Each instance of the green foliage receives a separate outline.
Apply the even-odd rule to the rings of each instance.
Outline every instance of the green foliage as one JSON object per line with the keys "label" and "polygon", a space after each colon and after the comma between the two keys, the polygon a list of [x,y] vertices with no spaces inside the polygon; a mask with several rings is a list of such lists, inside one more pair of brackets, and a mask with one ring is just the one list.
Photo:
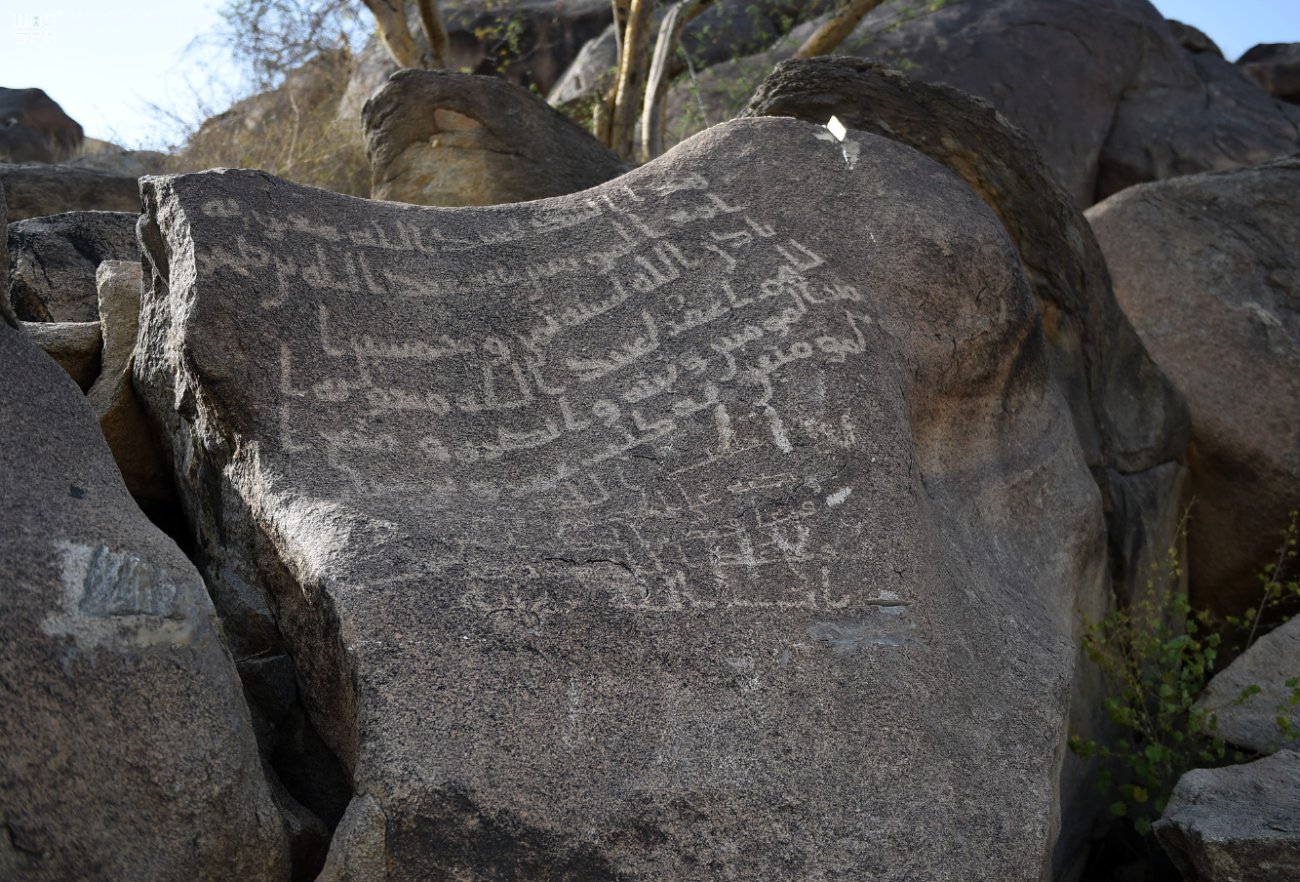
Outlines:
{"label": "green foliage", "polygon": [[[1297,514],[1293,511],[1276,561],[1261,572],[1261,603],[1242,616],[1219,622],[1207,611],[1193,609],[1181,584],[1182,570],[1175,548],[1169,550],[1166,562],[1156,564],[1145,594],[1089,627],[1084,638],[1085,654],[1100,668],[1111,690],[1103,705],[1107,715],[1123,735],[1112,744],[1072,735],[1069,748],[1081,757],[1101,759],[1098,783],[1102,790],[1116,794],[1109,813],[1118,818],[1130,818],[1138,832],[1147,835],[1181,775],[1191,769],[1247,761],[1248,755],[1230,748],[1217,733],[1217,716],[1196,704],[1219,659],[1225,633],[1244,633],[1246,639],[1234,648],[1247,649],[1258,636],[1264,614],[1300,601],[1300,583],[1283,575],[1297,555]],[[1300,705],[1300,676],[1285,681],[1290,692],[1276,716],[1282,737],[1296,734],[1285,707]],[[1246,703],[1263,690],[1258,684],[1250,684],[1236,698],[1234,704]]]}

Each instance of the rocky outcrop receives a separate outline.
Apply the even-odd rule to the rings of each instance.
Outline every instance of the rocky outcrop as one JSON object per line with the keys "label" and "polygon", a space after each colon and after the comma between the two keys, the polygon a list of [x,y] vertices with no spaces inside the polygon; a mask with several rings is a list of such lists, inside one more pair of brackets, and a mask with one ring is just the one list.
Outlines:
{"label": "rocky outcrop", "polygon": [[1195,54],[1209,54],[1219,58],[1224,58],[1223,53],[1216,43],[1202,31],[1194,26],[1172,19],[1166,19],[1166,25],[1180,46],[1189,52]]}
{"label": "rocky outcrop", "polygon": [[101,364],[102,337],[99,322],[29,322],[23,321],[18,324],[33,342],[61,367],[85,391],[91,387],[99,373]]}
{"label": "rocky outcrop", "polygon": [[105,260],[139,260],[139,250],[135,237],[136,213],[88,211],[32,218],[10,224],[7,237],[11,264],[9,272],[10,299],[17,316],[25,321],[76,322],[95,321],[99,318],[96,269]]}
{"label": "rocky outcrop", "polygon": [[0,88],[0,162],[13,163],[39,162],[44,163],[60,162],[74,155],[83,144],[83,128],[64,112],[62,108],[42,90],[36,88],[18,89]]}
{"label": "rocky outcrop", "polygon": [[283,824],[269,797],[235,669],[218,636],[218,624],[200,576],[174,543],[148,522],[127,493],[81,392],[20,331],[0,322],[0,521],[5,525],[0,550],[0,681],[6,685],[0,696],[0,877],[8,881],[164,879],[281,882],[288,877]]}
{"label": "rocky outcrop", "polygon": [[1292,43],[1258,44],[1247,51],[1237,62],[1245,74],[1257,83],[1272,96],[1293,104],[1300,104],[1300,42]]}
{"label": "rocky outcrop", "polygon": [[1162,818],[1155,824],[1155,834],[1185,878],[1212,882],[1293,882],[1300,863],[1300,752],[1283,751],[1250,764],[1188,772],[1179,780]]}
{"label": "rocky outcrop", "polygon": [[[849,57],[783,62],[756,93],[745,115],[796,117],[822,123],[834,116],[847,126],[907,144],[954,171],[991,207],[1012,239],[1043,316],[1053,373],[1071,408],[1075,430],[1104,502],[1109,527],[1113,588],[1124,599],[1144,587],[1151,570],[1179,540],[1177,529],[1186,498],[1185,453],[1189,427],[1184,401],[1151,360],[1115,300],[1102,253],[1086,221],[1024,135],[986,103],[957,89],[914,81],[877,63]],[[1105,810],[1093,783],[1095,769],[1071,755],[1063,770],[1063,810],[1066,832],[1058,850],[1058,863],[1068,863],[1081,850],[1092,817]],[[1098,683],[1075,695],[1073,730],[1090,734],[1102,724],[1092,718],[1102,702]],[[1106,613],[1104,597],[1098,607],[1081,610],[1088,620],[1097,621]]]}
{"label": "rocky outcrop", "polygon": [[8,219],[10,223],[34,217],[78,211],[124,211],[138,214],[140,207],[137,177],[118,175],[63,165],[13,165],[0,163],[0,183],[4,188],[8,205]]}
{"label": "rocky outcrop", "polygon": [[88,391],[89,402],[129,491],[137,499],[168,501],[173,495],[169,469],[137,400],[131,381],[131,373],[139,324],[142,278],[140,262],[109,260],[100,264],[97,273],[99,317],[103,340],[102,367],[94,384]]}
{"label": "rocky outcrop", "polygon": [[[1300,749],[1300,735],[1285,736],[1278,722],[1280,717],[1289,720],[1294,731],[1300,730],[1300,707],[1291,703],[1292,688],[1286,685],[1288,680],[1300,676],[1300,616],[1279,626],[1261,638],[1210,681],[1199,702],[1199,708],[1213,714],[1216,720],[1213,734],[1238,747],[1261,754],[1269,753],[1281,747]],[[1254,693],[1244,700],[1247,690]]]}
{"label": "rocky outcrop", "polygon": [[625,173],[627,165],[585,131],[535,96],[499,78],[415,70],[398,72],[367,102],[363,115],[367,151],[372,169],[372,198],[426,205],[467,206],[519,202],[578,192]]}
{"label": "rocky outcrop", "polygon": [[[1095,4],[1050,0],[997,0],[935,4],[925,0],[892,0],[870,13],[837,51],[843,55],[875,58],[924,82],[947,84],[985,99],[1030,137],[1054,173],[1081,208],[1137,182],[1262,162],[1300,149],[1300,111],[1257,90],[1235,67],[1210,54],[1192,55],[1180,46],[1164,20],[1147,0],[1101,0]],[[716,67],[676,86],[669,102],[676,118],[690,123],[669,126],[669,134],[685,134],[738,112],[746,101],[745,83],[759,83],[775,63],[791,56],[799,45],[797,38],[781,42],[767,53]]]}
{"label": "rocky outcrop", "polygon": [[68,160],[66,164],[76,168],[89,169],[122,176],[138,177],[165,173],[173,170],[174,160],[169,154],[151,150],[129,150],[112,143],[88,138],[80,155]]}
{"label": "rocky outcrop", "polygon": [[755,118],[716,128],[658,161],[584,193],[517,205],[441,210],[350,200],[240,171],[147,180],[143,240],[151,266],[134,377],[151,414],[163,424],[217,597],[260,589],[287,639],[314,720],[355,786],[325,878],[558,877],[640,880],[792,877],[1041,880],[1050,866],[1075,654],[1075,608],[1104,592],[1106,563],[1100,502],[1049,368],[1038,315],[1003,230],[980,200],[946,170],[900,144],[853,132],[851,150],[802,121]]}
{"label": "rocky outcrop", "polygon": [[1190,463],[1195,501],[1189,525],[1189,570],[1194,605],[1239,613],[1259,602],[1258,571],[1275,557],[1279,532],[1291,510],[1300,506],[1300,260],[1295,244],[1300,238],[1300,159],[1290,159],[1256,168],[1189,177],[1131,188],[1090,209],[1087,214],[1112,272],[1116,297],[1152,355],[1187,399],[1193,421]]}

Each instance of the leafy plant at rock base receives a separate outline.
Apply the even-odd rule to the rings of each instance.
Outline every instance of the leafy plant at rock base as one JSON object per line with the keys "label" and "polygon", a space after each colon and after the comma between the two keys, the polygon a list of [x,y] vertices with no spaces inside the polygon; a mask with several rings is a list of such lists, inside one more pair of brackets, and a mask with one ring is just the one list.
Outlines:
{"label": "leafy plant at rock base", "polygon": [[[1131,819],[1139,834],[1149,834],[1153,821],[1163,813],[1168,796],[1182,774],[1191,769],[1247,761],[1248,755],[1232,749],[1216,734],[1217,716],[1195,706],[1219,659],[1224,625],[1249,632],[1240,650],[1248,648],[1259,635],[1259,625],[1264,613],[1300,599],[1300,581],[1285,578],[1285,570],[1297,557],[1297,513],[1292,513],[1277,560],[1261,573],[1262,593],[1260,605],[1241,617],[1220,624],[1207,610],[1194,610],[1179,583],[1183,574],[1175,549],[1170,548],[1166,562],[1157,565],[1144,595],[1089,627],[1084,638],[1085,653],[1100,669],[1113,690],[1103,703],[1108,716],[1125,734],[1112,745],[1072,735],[1068,746],[1075,754],[1103,761],[1098,782],[1104,791],[1116,791],[1110,814]],[[1283,705],[1300,705],[1300,677],[1285,681],[1290,692]],[[1280,707],[1277,719],[1282,737],[1294,735],[1294,727]],[[1253,683],[1236,696],[1235,703],[1244,703],[1263,690]],[[1113,769],[1119,769],[1121,780],[1116,784]]]}

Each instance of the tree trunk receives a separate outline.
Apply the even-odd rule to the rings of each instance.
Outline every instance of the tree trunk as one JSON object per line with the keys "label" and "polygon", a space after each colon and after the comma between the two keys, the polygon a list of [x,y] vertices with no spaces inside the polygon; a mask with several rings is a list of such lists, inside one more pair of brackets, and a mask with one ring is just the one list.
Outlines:
{"label": "tree trunk", "polygon": [[797,59],[804,59],[827,54],[836,48],[851,33],[866,14],[884,2],[884,0],[851,0],[846,5],[807,39],[793,57]]}
{"label": "tree trunk", "polygon": [[381,40],[395,62],[402,68],[417,68],[421,66],[416,44],[408,26],[405,14],[406,6],[404,0],[362,0],[375,18]]}
{"label": "tree trunk", "polygon": [[629,158],[633,155],[635,124],[643,101],[648,63],[649,38],[654,0],[631,0],[627,26],[624,36],[610,124],[610,146],[620,157]]}
{"label": "tree trunk", "polygon": [[422,25],[430,46],[430,55],[425,66],[429,69],[446,69],[449,52],[449,40],[438,5],[434,0],[418,0],[418,8]]}
{"label": "tree trunk", "polygon": [[716,0],[679,0],[668,11],[661,23],[648,75],[644,107],[641,119],[641,161],[649,161],[663,152],[664,106],[668,90],[667,70],[673,55],[676,51],[686,25],[713,4]]}

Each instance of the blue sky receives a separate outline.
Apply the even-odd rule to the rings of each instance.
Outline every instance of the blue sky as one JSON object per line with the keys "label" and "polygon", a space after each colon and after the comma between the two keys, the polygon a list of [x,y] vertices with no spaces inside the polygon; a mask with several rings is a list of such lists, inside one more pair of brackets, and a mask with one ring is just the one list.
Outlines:
{"label": "blue sky", "polygon": [[[238,86],[236,72],[215,48],[193,47],[194,38],[210,33],[219,24],[217,0],[6,0],[0,10],[0,85],[15,88],[38,86],[51,95],[93,136],[132,146],[163,146],[180,138],[181,125],[148,108],[151,104],[166,107],[192,120],[200,101],[215,110],[222,110]],[[1162,14],[1198,26],[1218,42],[1229,58],[1235,58],[1256,42],[1300,42],[1300,0],[1156,0]]]}

